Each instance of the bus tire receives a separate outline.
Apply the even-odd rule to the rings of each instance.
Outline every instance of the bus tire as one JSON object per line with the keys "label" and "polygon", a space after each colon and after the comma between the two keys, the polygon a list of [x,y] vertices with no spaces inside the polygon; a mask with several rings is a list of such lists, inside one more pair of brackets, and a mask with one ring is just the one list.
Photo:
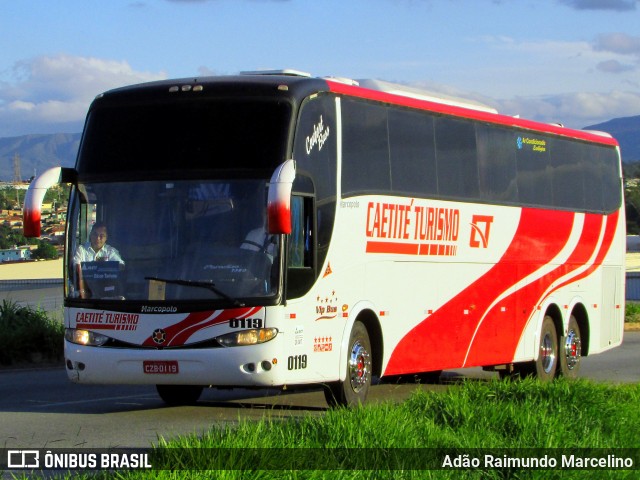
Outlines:
{"label": "bus tire", "polygon": [[371,345],[367,329],[362,322],[356,321],[353,326],[350,336],[347,363],[347,374],[345,380],[332,383],[325,385],[324,392],[327,403],[331,406],[346,406],[350,407],[364,404],[372,381],[372,355]]}
{"label": "bus tire", "polygon": [[574,379],[578,376],[580,368],[582,355],[581,354],[581,335],[579,326],[575,317],[571,315],[568,326],[568,330],[566,335],[561,337],[560,346],[559,364],[560,368],[559,374],[568,379]]}
{"label": "bus tire", "polygon": [[158,394],[165,403],[170,406],[175,406],[192,405],[196,403],[202,394],[203,388],[202,386],[188,385],[165,385],[159,384],[155,386]]}
{"label": "bus tire", "polygon": [[546,315],[543,320],[540,335],[538,359],[533,361],[517,363],[513,364],[511,371],[507,370],[500,372],[500,379],[514,379],[528,377],[536,377],[542,381],[549,381],[554,378],[558,369],[558,345],[557,334],[552,316]]}
{"label": "bus tire", "polygon": [[558,365],[558,340],[554,322],[551,316],[546,315],[543,320],[540,336],[538,359],[532,363],[532,373],[542,381],[551,381],[555,376]]}

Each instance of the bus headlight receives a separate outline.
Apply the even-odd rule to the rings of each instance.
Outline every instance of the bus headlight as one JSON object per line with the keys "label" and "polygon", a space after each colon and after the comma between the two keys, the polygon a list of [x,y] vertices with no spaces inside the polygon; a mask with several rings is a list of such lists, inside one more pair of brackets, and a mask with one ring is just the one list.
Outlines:
{"label": "bus headlight", "polygon": [[100,346],[106,343],[110,338],[101,334],[86,330],[78,329],[73,329],[69,328],[65,330],[65,339],[72,343],[89,346]]}
{"label": "bus headlight", "polygon": [[275,338],[278,333],[277,328],[264,328],[260,329],[256,329],[244,330],[223,335],[216,338],[217,341],[223,346],[227,347],[240,346],[253,345],[267,342]]}

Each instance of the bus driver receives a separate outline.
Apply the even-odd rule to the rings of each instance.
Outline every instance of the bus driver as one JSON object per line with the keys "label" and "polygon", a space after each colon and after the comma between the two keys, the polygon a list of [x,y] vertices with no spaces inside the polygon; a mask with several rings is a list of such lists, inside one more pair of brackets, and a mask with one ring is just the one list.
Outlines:
{"label": "bus driver", "polygon": [[125,263],[117,249],[112,247],[106,243],[108,236],[106,224],[102,222],[98,222],[93,225],[88,241],[78,247],[75,253],[74,262],[77,265],[82,262],[95,261],[118,261],[123,267]]}
{"label": "bus driver", "polygon": [[[77,277],[78,294],[80,298],[88,298],[96,296],[106,297],[111,296],[117,291],[113,281],[101,282],[96,282],[96,278],[85,274],[82,270],[86,267],[94,271],[95,267],[87,267],[88,262],[118,262],[121,270],[124,267],[125,263],[117,249],[111,246],[106,243],[108,236],[106,224],[102,222],[97,222],[92,227],[89,237],[89,241],[79,246],[76,250],[74,256],[74,261]],[[99,274],[106,276],[106,271]],[[85,263],[85,267],[81,266]]]}

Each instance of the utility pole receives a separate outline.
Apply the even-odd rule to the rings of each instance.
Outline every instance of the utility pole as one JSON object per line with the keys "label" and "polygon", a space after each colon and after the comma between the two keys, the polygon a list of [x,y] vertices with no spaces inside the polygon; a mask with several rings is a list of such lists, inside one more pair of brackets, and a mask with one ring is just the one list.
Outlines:
{"label": "utility pole", "polygon": [[13,164],[14,178],[13,180],[16,193],[16,202],[19,210],[21,210],[21,206],[19,196],[19,186],[22,182],[21,177],[21,162],[19,154],[15,152],[13,159]]}
{"label": "utility pole", "polygon": [[15,153],[13,159],[13,165],[14,179],[13,177],[14,184],[18,184],[22,182],[21,177],[21,161],[19,153]]}

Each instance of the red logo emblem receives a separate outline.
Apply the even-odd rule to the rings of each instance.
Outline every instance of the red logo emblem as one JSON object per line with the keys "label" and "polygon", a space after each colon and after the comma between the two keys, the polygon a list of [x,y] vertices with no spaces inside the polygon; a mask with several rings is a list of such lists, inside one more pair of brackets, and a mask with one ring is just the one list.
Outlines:
{"label": "red logo emblem", "polygon": [[166,333],[162,328],[161,330],[160,328],[153,331],[152,338],[155,343],[159,345],[164,343],[166,339]]}
{"label": "red logo emblem", "polygon": [[475,248],[486,248],[488,247],[490,232],[490,228],[494,218],[493,216],[485,215],[473,215],[471,226],[470,247]]}

